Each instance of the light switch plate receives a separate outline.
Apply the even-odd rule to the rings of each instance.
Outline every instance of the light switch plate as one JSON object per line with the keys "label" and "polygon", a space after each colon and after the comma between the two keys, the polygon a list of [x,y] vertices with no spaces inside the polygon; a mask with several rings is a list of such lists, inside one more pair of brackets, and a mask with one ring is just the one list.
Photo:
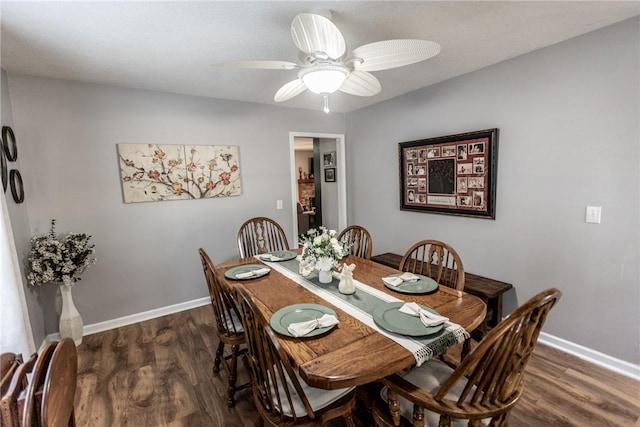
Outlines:
{"label": "light switch plate", "polygon": [[277,209],[279,210],[283,209],[283,201],[281,200],[277,200]]}
{"label": "light switch plate", "polygon": [[601,222],[601,207],[597,206],[587,206],[586,209],[586,222],[589,223],[593,223],[600,224]]}

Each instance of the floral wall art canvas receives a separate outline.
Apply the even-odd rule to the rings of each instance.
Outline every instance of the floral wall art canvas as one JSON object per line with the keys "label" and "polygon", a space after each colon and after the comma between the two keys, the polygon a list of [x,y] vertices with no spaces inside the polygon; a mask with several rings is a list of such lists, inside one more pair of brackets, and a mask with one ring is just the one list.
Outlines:
{"label": "floral wall art canvas", "polygon": [[188,145],[124,144],[118,144],[118,151],[124,202],[128,203],[173,200],[197,199],[236,196],[241,195],[241,185],[238,146]]}

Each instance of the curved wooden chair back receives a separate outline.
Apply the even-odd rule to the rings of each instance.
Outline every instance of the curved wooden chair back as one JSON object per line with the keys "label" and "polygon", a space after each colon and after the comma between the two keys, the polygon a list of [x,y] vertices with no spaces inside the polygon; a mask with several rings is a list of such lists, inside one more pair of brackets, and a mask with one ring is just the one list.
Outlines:
{"label": "curved wooden chair back", "polygon": [[416,243],[406,252],[401,261],[399,267],[400,270],[425,275],[432,278],[439,284],[462,291],[465,284],[465,275],[463,265],[460,257],[453,247],[443,242],[436,240],[423,240]]}
{"label": "curved wooden chair back", "polygon": [[40,422],[42,427],[60,427],[75,426],[74,403],[77,379],[77,350],[72,338],[66,338],[58,343],[52,355],[42,387],[42,402],[40,406]]}
{"label": "curved wooden chair back", "polygon": [[250,219],[243,223],[238,232],[237,239],[239,254],[241,258],[249,257],[272,251],[285,250],[289,250],[289,244],[285,232],[279,224],[270,218],[264,217],[256,217]]}
{"label": "curved wooden chair back", "polygon": [[[506,425],[507,414],[517,402],[522,392],[525,369],[536,345],[538,338],[549,312],[561,296],[559,289],[551,288],[536,295],[515,310],[486,335],[473,352],[467,356],[433,394],[415,387],[397,374],[382,380],[389,388],[389,408],[398,408],[396,396],[400,395],[414,403],[414,421],[423,416],[422,408],[440,414],[440,426],[451,426],[451,419],[470,419],[469,425],[480,425],[478,420],[492,418],[491,425],[499,426]],[[450,399],[456,384],[462,390],[457,399]],[[399,412],[391,412],[395,425],[399,425]]]}
{"label": "curved wooden chair back", "polygon": [[[249,387],[251,383],[236,385],[238,357],[246,355],[246,349],[240,349],[240,345],[244,343],[244,330],[242,326],[240,314],[230,291],[222,280],[219,280],[219,272],[204,249],[200,247],[199,252],[214,314],[216,325],[217,336],[219,340],[213,367],[214,374],[218,374],[221,364],[227,373],[228,385],[228,407],[235,406],[235,395],[237,391]],[[225,355],[225,345],[231,346],[230,354]]]}
{"label": "curved wooden chair back", "polygon": [[0,425],[10,427],[17,427],[21,425],[21,417],[24,406],[24,397],[21,393],[28,387],[28,379],[27,375],[31,373],[37,359],[37,354],[33,354],[27,362],[22,363],[22,356],[10,353],[14,355],[9,361],[9,356],[5,356],[4,374],[2,378],[2,393],[0,403]]}
{"label": "curved wooden chair back", "polygon": [[11,353],[13,352],[9,352],[0,354],[0,397],[4,396],[7,391],[12,380],[14,375],[19,367],[23,364],[23,359],[21,354]]}
{"label": "curved wooden chair back", "polygon": [[217,270],[211,259],[202,247],[198,251],[200,256],[214,314],[218,335],[226,338],[243,336],[243,332],[240,322],[240,315],[229,289],[222,282],[218,280]]}
{"label": "curved wooden chair back", "polygon": [[365,259],[370,259],[372,252],[372,247],[373,245],[371,235],[364,227],[357,225],[351,225],[341,231],[338,236],[338,240],[344,240],[350,244],[350,254]]}
{"label": "curved wooden chair back", "polygon": [[263,422],[271,426],[290,425],[320,426],[330,419],[342,416],[347,418],[347,425],[353,425],[350,415],[355,405],[355,392],[350,393],[343,399],[319,412],[315,412],[293,367],[289,361],[287,354],[281,346],[275,333],[268,322],[257,309],[250,296],[242,289],[237,289],[237,296],[239,307],[244,325],[253,382],[253,393],[256,406]]}
{"label": "curved wooden chair back", "polygon": [[38,427],[40,411],[40,404],[42,397],[42,388],[53,353],[59,342],[49,342],[38,356],[34,365],[31,379],[26,390],[26,395],[24,399],[24,405],[21,416],[22,420],[21,427]]}

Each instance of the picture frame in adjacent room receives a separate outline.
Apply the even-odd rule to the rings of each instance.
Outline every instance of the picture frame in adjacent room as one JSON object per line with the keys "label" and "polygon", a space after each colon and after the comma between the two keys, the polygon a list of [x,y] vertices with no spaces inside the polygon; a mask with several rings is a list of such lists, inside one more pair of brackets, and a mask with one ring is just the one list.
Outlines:
{"label": "picture frame in adjacent room", "polygon": [[323,167],[332,167],[336,165],[336,152],[334,151],[330,151],[332,152],[323,153]]}
{"label": "picture frame in adjacent room", "polygon": [[327,182],[336,182],[336,175],[335,177],[336,169],[334,168],[327,168],[325,169],[324,170],[324,181]]}
{"label": "picture frame in adjacent room", "polygon": [[400,181],[400,210],[455,215],[491,219],[495,219],[498,138],[498,128],[484,130],[399,143]]}

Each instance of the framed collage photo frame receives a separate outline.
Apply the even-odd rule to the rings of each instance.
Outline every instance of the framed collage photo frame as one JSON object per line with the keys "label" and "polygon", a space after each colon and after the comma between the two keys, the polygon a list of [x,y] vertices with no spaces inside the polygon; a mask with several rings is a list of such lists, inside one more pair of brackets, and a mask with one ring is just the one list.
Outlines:
{"label": "framed collage photo frame", "polygon": [[401,210],[495,219],[496,188],[498,141],[498,128],[399,143],[400,183],[400,206]]}

